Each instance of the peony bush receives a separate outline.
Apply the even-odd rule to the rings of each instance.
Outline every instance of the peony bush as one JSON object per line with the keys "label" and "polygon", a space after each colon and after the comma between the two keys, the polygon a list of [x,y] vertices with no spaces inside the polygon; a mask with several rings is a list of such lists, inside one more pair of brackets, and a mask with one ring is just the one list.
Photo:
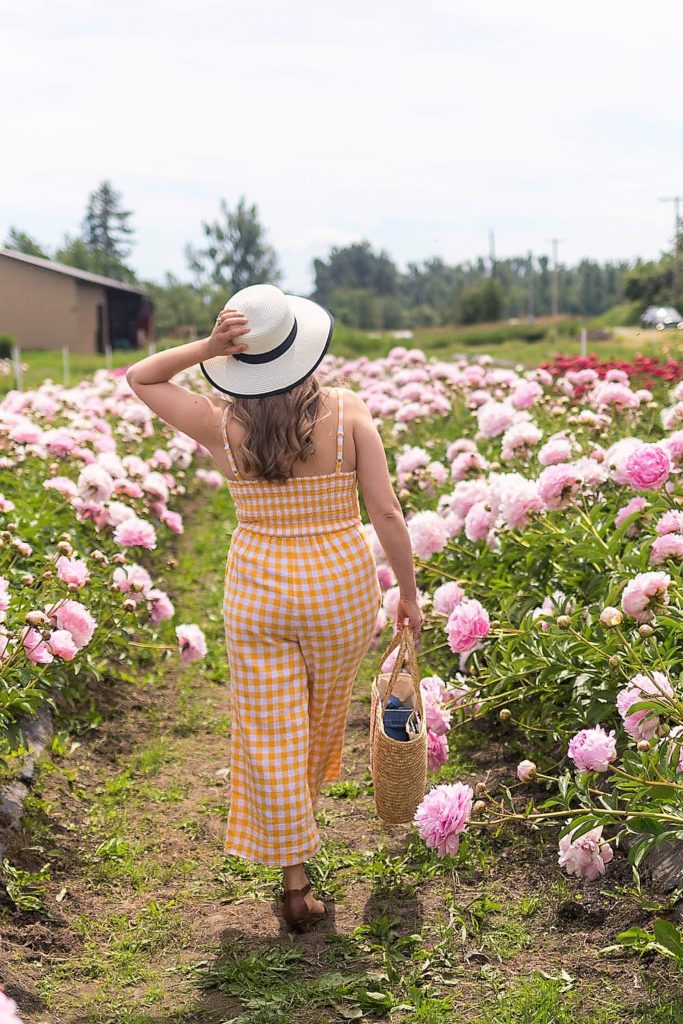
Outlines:
{"label": "peony bush", "polygon": [[[427,795],[414,820],[421,836],[441,856],[457,851],[460,834],[472,826],[493,827],[520,820],[556,830],[559,869],[591,881],[607,872],[616,847],[623,847],[636,873],[646,855],[666,842],[680,843],[683,836],[683,491],[683,387],[680,362],[604,365],[595,360],[565,360],[533,370],[499,368],[485,357],[477,362],[429,360],[423,352],[396,347],[384,359],[336,361],[334,369],[358,388],[382,430],[404,506],[418,573],[419,600],[425,617],[420,658],[430,675],[421,681],[427,715],[430,769],[437,771],[448,756],[448,734],[474,718],[516,740],[525,753],[509,786],[467,795],[461,786],[436,785]],[[385,555],[368,525],[384,597],[375,640],[394,617],[398,593]],[[663,950],[678,956],[673,938]]]}
{"label": "peony bush", "polygon": [[[169,568],[163,560],[171,551],[174,537],[183,531],[182,509],[195,466],[204,452],[193,440],[162,425],[136,397],[121,373],[102,371],[68,389],[49,381],[33,391],[10,391],[0,403],[0,756],[4,758],[21,746],[20,721],[44,704],[53,704],[60,691],[67,690],[79,672],[105,673],[108,655],[127,652],[132,638],[139,632],[161,652],[175,648],[182,663],[200,659],[207,652],[202,631],[196,624],[179,624],[173,634],[174,605],[157,574]],[[210,469],[196,479],[212,487],[221,485]]]}

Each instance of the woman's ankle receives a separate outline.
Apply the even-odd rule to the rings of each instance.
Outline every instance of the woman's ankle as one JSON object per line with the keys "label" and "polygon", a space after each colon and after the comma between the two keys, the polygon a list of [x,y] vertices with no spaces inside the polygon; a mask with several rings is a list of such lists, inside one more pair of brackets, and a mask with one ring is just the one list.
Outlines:
{"label": "woman's ankle", "polygon": [[303,863],[296,865],[288,866],[283,868],[283,886],[285,890],[294,889],[302,889],[308,882]]}

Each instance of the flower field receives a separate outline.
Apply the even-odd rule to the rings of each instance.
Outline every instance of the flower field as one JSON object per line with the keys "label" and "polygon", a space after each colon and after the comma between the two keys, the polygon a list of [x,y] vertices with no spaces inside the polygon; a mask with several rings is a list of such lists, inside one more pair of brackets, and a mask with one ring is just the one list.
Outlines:
{"label": "flower field", "polygon": [[[449,733],[476,718],[518,737],[524,753],[514,778],[476,791],[461,782],[439,785],[428,794],[415,817],[421,837],[442,856],[456,854],[462,832],[477,826],[491,828],[519,818],[557,833],[560,868],[591,881],[603,876],[618,843],[626,847],[634,873],[652,851],[683,841],[683,553],[683,387],[680,363],[648,360],[605,366],[594,360],[558,360],[554,365],[523,373],[497,368],[484,358],[476,365],[428,362],[422,353],[398,348],[384,360],[340,364],[339,372],[354,382],[393,443],[396,484],[407,509],[408,527],[419,568],[420,601],[426,620],[421,649],[428,673],[421,682],[429,724],[430,769],[447,763]],[[660,919],[651,935],[642,930],[624,935],[622,941],[683,960],[683,934],[671,920]],[[380,627],[395,616],[398,594],[391,569],[370,526],[384,597]],[[536,802],[526,787],[537,779]]]}
{"label": "flower field", "polygon": [[533,370],[500,369],[489,359],[440,361],[398,346],[380,359],[326,357],[322,376],[358,389],[380,428],[412,540],[424,623],[418,654],[429,733],[430,789],[411,827],[385,830],[375,818],[367,768],[367,685],[390,635],[399,596],[392,571],[369,524],[384,600],[353,703],[343,778],[327,788],[318,814],[326,845],[310,866],[317,891],[336,902],[333,924],[294,940],[280,933],[268,902],[277,893],[277,872],[225,858],[221,851],[229,725],[218,686],[225,674],[220,602],[226,523],[234,523],[226,489],[199,446],[152,418],[119,374],[102,372],[70,389],[47,383],[0,402],[0,456],[2,460],[0,749],[9,778],[22,751],[21,721],[44,705],[54,709],[58,730],[27,807],[24,839],[12,839],[3,866],[0,948],[12,951],[5,981],[25,1024],[83,1020],[91,1024],[214,1023],[319,1024],[352,1019],[500,1024],[681,1024],[683,1011],[676,995],[683,949],[676,869],[662,883],[653,866],[659,852],[676,860],[683,833],[683,486],[683,363],[562,359]]}

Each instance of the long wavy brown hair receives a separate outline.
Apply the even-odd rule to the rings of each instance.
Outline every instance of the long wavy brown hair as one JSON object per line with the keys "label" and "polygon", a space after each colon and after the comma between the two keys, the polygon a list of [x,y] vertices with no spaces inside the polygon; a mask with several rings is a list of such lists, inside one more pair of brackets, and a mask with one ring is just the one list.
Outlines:
{"label": "long wavy brown hair", "polygon": [[229,402],[230,414],[244,427],[245,435],[240,448],[241,457],[245,474],[269,480],[283,481],[290,477],[293,465],[297,460],[306,461],[314,455],[313,430],[320,410],[322,394],[319,382],[315,375],[311,375],[303,382],[287,392],[265,397],[243,398],[232,397]]}

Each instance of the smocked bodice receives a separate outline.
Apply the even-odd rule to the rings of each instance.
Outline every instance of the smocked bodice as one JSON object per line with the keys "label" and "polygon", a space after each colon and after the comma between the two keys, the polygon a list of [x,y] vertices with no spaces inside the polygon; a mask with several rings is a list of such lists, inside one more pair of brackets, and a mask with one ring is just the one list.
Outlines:
{"label": "smocked bodice", "polygon": [[317,534],[351,527],[361,523],[356,473],[352,471],[318,476],[308,476],[291,478],[283,482],[239,479],[227,481],[235,505],[238,525],[258,533],[285,536]]}

